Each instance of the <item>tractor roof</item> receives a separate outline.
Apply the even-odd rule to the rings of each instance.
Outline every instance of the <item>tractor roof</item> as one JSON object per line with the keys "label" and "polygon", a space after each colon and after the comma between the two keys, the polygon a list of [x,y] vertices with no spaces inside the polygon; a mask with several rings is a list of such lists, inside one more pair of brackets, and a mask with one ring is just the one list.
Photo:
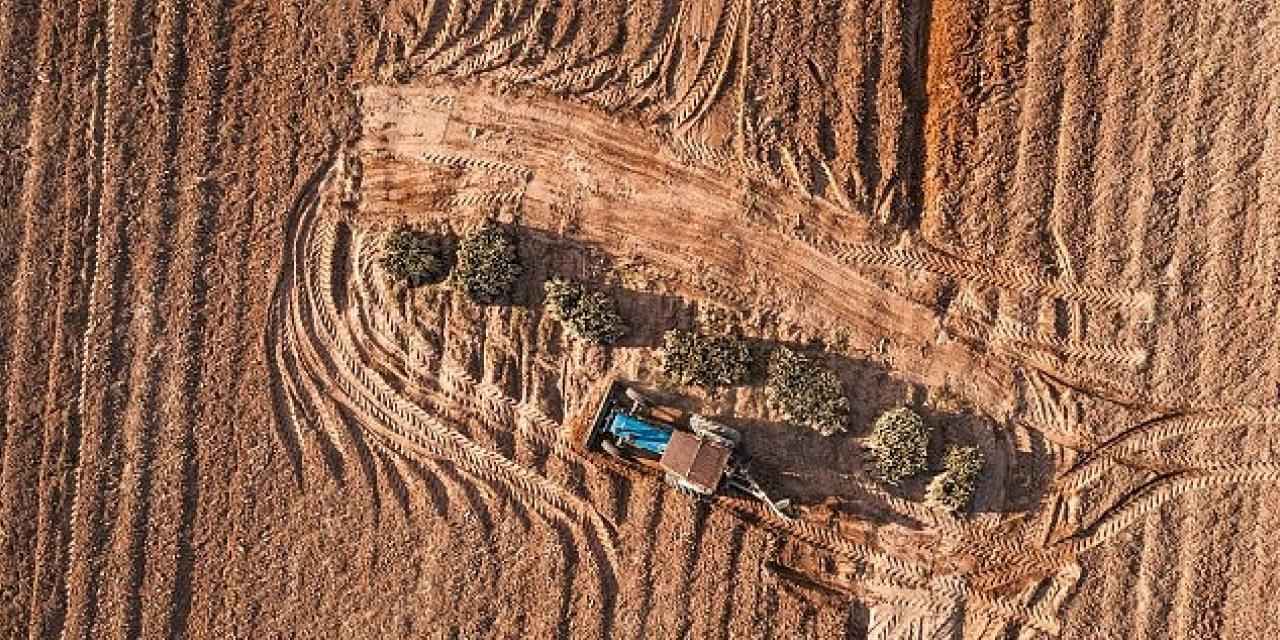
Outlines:
{"label": "tractor roof", "polygon": [[691,484],[709,494],[716,490],[727,466],[731,451],[727,448],[686,431],[674,431],[660,461],[661,465],[667,470],[685,479]]}

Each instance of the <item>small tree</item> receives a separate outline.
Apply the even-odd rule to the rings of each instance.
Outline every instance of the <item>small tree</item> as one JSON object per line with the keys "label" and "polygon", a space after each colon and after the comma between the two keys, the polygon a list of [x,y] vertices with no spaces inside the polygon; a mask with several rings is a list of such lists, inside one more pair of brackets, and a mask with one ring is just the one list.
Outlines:
{"label": "small tree", "polygon": [[448,261],[443,254],[443,250],[430,234],[402,227],[390,232],[385,238],[381,260],[382,267],[393,278],[404,281],[410,286],[418,286],[428,283],[443,280],[448,271]]}
{"label": "small tree", "polygon": [[458,286],[479,304],[493,304],[506,301],[523,270],[519,260],[516,243],[512,235],[492,220],[487,220],[464,236],[459,243],[456,274]]}
{"label": "small tree", "polygon": [[570,333],[584,340],[600,344],[611,344],[626,333],[627,328],[613,301],[607,294],[597,291],[588,291],[579,283],[567,279],[553,278],[544,284],[548,308],[551,315],[564,323]]}
{"label": "small tree", "polygon": [[681,384],[709,387],[738,385],[746,382],[750,374],[752,362],[752,354],[747,344],[739,338],[730,336],[707,335],[681,330],[670,330],[664,336],[663,361],[664,372]]}
{"label": "small tree", "polygon": [[952,446],[948,449],[944,461],[944,471],[933,479],[927,488],[926,497],[929,503],[957,513],[965,511],[970,507],[975,491],[977,481],[983,467],[984,459],[979,449],[975,447]]}
{"label": "small tree", "polygon": [[544,289],[549,314],[554,318],[563,322],[568,320],[571,315],[571,310],[575,309],[586,293],[585,289],[580,283],[567,279],[556,277],[545,282]]}
{"label": "small tree", "polygon": [[876,420],[868,443],[878,476],[887,483],[895,486],[926,469],[929,431],[921,417],[909,408],[903,407],[884,412]]}
{"label": "small tree", "polygon": [[769,403],[790,421],[809,427],[825,437],[845,430],[849,404],[836,373],[812,358],[785,347],[778,347],[770,356],[766,391]]}

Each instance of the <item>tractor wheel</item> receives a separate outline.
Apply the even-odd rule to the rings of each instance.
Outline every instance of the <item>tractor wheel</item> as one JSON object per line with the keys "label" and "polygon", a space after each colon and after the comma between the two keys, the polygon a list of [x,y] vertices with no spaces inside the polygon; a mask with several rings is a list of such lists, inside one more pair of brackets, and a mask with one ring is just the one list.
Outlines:
{"label": "tractor wheel", "polygon": [[625,389],[625,396],[634,403],[637,409],[646,411],[652,406],[651,403],[647,397],[635,389],[629,387]]}
{"label": "tractor wheel", "polygon": [[673,489],[677,492],[692,500],[698,501],[703,498],[700,494],[684,484],[680,478],[668,472],[664,477],[664,481]]}
{"label": "tractor wheel", "polygon": [[741,440],[741,435],[737,430],[711,420],[700,415],[695,414],[690,417],[689,423],[692,430],[697,435],[718,440],[729,448],[736,448]]}
{"label": "tractor wheel", "polygon": [[623,454],[617,445],[613,441],[605,439],[600,441],[600,446],[602,450],[613,457],[622,458]]}

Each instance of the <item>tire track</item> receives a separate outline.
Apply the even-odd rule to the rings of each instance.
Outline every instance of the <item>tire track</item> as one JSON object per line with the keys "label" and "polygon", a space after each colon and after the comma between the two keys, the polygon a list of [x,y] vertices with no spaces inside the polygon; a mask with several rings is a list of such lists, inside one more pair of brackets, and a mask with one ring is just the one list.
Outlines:
{"label": "tire track", "polygon": [[548,8],[544,1],[539,1],[532,10],[523,5],[514,16],[513,23],[519,23],[523,20],[523,26],[512,31],[507,35],[488,44],[479,55],[474,55],[467,62],[450,73],[457,78],[468,78],[512,64],[514,59],[521,53],[519,47],[534,37],[547,12]]}
{"label": "tire track", "polygon": [[1267,425],[1280,424],[1280,407],[1241,407],[1243,408],[1193,414],[1161,416],[1139,423],[1121,432],[1084,456],[1070,469],[1056,479],[1054,484],[1059,490],[1078,491],[1102,478],[1109,464],[1130,455],[1153,450],[1157,444],[1175,438],[1196,434],[1223,430],[1242,425]]}
{"label": "tire track", "polygon": [[[690,42],[700,40],[695,30],[693,33],[681,33],[682,38],[677,43],[682,52],[691,49],[700,51],[696,63],[691,65],[682,60],[680,66],[671,65],[663,75],[671,74],[672,79],[671,84],[678,97],[672,96],[659,107],[659,112],[666,114],[676,113],[681,104],[692,94],[700,79],[707,74],[708,65],[713,62],[715,46],[709,45],[705,47],[689,47]],[[706,3],[697,9],[704,11],[716,10],[716,16],[710,41],[718,44],[723,35],[727,9],[724,4],[735,0],[717,0],[714,9]],[[682,81],[691,70],[692,78],[686,82]]]}
{"label": "tire track", "polygon": [[667,74],[658,72],[673,59],[675,49],[684,26],[687,3],[682,0],[678,0],[678,5],[660,43],[647,59],[642,59],[635,64],[628,80],[629,98],[625,103],[628,107],[639,108],[650,100],[658,101],[667,98],[662,93],[665,88],[659,80]]}
{"label": "tire track", "polygon": [[1035,349],[1048,349],[1068,362],[1074,359],[1091,361],[1097,364],[1107,364],[1127,368],[1131,370],[1140,368],[1147,362],[1148,352],[1140,347],[1123,348],[1103,343],[1087,343],[1077,340],[1064,339],[1052,334],[1041,333],[1007,316],[1001,315],[996,320],[989,333],[990,337],[985,341],[997,344],[1003,343]]}
{"label": "tire track", "polygon": [[[483,530],[492,531],[494,527],[494,517],[488,505],[495,503],[501,490],[500,486],[488,484],[490,480],[457,466],[452,460],[425,453],[410,442],[375,430],[369,431],[372,438],[382,440],[383,444],[405,458],[425,467],[431,467],[431,474],[447,493],[455,496],[445,502],[467,505],[466,511],[478,519]],[[283,383],[289,386],[300,384],[299,404],[319,406],[303,412],[312,428],[308,430],[325,453],[331,475],[342,484],[341,470],[344,466],[345,450],[339,450],[340,435],[324,422],[342,419],[335,412],[342,410],[336,407],[330,408],[325,399],[330,394],[320,391],[327,380],[313,372],[323,371],[327,366],[319,352],[312,348],[302,349],[303,362],[297,370],[288,369],[289,375],[283,376]],[[365,426],[370,418],[357,409],[350,409],[349,413],[356,422]],[[299,424],[295,428],[301,441],[308,441]],[[483,497],[478,489],[483,489]]]}
{"label": "tire track", "polygon": [[[81,520],[85,472],[83,458],[84,444],[90,422],[88,401],[89,371],[101,365],[90,340],[98,331],[96,316],[98,292],[103,289],[100,280],[106,260],[103,253],[103,212],[108,196],[105,179],[112,174],[109,154],[115,149],[111,112],[115,104],[113,97],[113,69],[117,48],[114,43],[115,1],[107,0],[103,3],[104,15],[96,89],[94,136],[96,146],[91,214],[95,220],[94,247],[86,265],[91,265],[84,334],[82,338],[82,356],[79,373],[78,408],[81,419],[81,435],[75,451],[76,464],[70,488],[71,503],[66,526],[65,556],[67,560],[61,582],[61,615],[59,637],[66,638],[73,610],[72,585],[78,545],[89,544],[92,540],[89,533],[77,532],[76,527]],[[112,295],[112,291],[118,288],[113,280],[103,295]]]}
{"label": "tire track", "polygon": [[[36,527],[31,575],[31,599],[27,606],[29,638],[49,637],[59,632],[65,616],[65,584],[62,580],[68,560],[67,551],[70,534],[69,516],[74,500],[74,474],[79,462],[79,435],[82,418],[81,407],[73,402],[67,408],[65,396],[53,392],[81,386],[77,356],[85,352],[84,328],[71,319],[87,306],[92,277],[87,268],[94,263],[98,220],[96,206],[101,186],[101,121],[104,96],[102,83],[105,69],[101,64],[102,24],[92,7],[82,7],[77,16],[75,69],[96,66],[95,83],[83,85],[73,104],[89,105],[87,135],[71,142],[64,178],[69,228],[62,250],[59,282],[68,283],[58,291],[54,335],[49,352],[49,386],[44,401],[44,415],[51,417],[45,437],[37,495],[46,497],[35,511]],[[71,222],[79,215],[79,224]]]}
{"label": "tire track", "polygon": [[[384,410],[373,405],[363,398],[340,376],[337,380],[340,386],[356,404],[355,408],[374,419],[380,429],[389,428],[397,437],[427,451],[436,451],[450,459],[465,461],[486,477],[513,482],[512,488],[521,492],[530,492],[537,497],[533,503],[535,508],[554,519],[557,515],[540,507],[545,503],[577,514],[571,521],[584,517],[591,522],[590,507],[575,501],[567,501],[553,490],[550,494],[543,481],[505,459],[472,444],[457,432],[441,424],[428,414],[413,406],[397,406],[393,392],[380,388],[379,374],[356,370],[353,374],[356,382],[368,389],[377,400],[396,413],[400,420],[384,416]],[[338,362],[352,359],[346,352],[352,340],[342,323],[337,323],[323,312],[316,317],[326,333],[336,340]],[[328,256],[318,256],[321,273],[315,278],[305,273],[301,274],[304,289],[311,289],[313,282],[328,283],[332,278],[323,272]],[[331,242],[332,223],[323,223],[318,232],[325,242]],[[333,300],[322,293],[319,297],[323,309],[334,309]],[[396,423],[414,426],[423,436],[412,436]],[[309,231],[304,227],[299,230],[300,237],[308,237]],[[599,531],[610,531],[608,527]]]}
{"label": "tire track", "polygon": [[[1053,182],[1053,216],[1041,250],[1043,260],[1056,264],[1058,273],[1070,279],[1092,283],[1132,282],[1135,289],[1140,288],[1142,280],[1125,280],[1120,273],[1125,264],[1113,257],[1129,250],[1130,244],[1117,248],[1113,239],[1125,239],[1131,230],[1123,227],[1122,213],[1128,213],[1128,182],[1110,175],[1107,170],[1120,165],[1127,174],[1136,99],[1125,95],[1115,99],[1112,83],[1102,84],[1083,74],[1067,74],[1055,165],[1060,174]],[[1099,68],[1103,78],[1127,78],[1135,50],[1125,44],[1136,39],[1136,21],[1120,6],[1106,8],[1078,7],[1072,30],[1068,69]],[[1121,318],[1117,330],[1111,314],[1070,302],[1060,308],[1049,306],[1044,314],[1047,330],[1063,335],[1069,343],[1102,342],[1124,342],[1130,335],[1123,328],[1137,323]],[[1134,346],[1132,357],[1110,362],[1094,360],[1094,366],[1106,364],[1124,371],[1145,365],[1146,351]],[[1073,252],[1073,239],[1087,239],[1082,249]],[[1091,162],[1096,150],[1101,162]],[[1086,322],[1093,331],[1086,334]]]}
{"label": "tire track", "polygon": [[1101,545],[1178,497],[1208,488],[1246,484],[1272,484],[1280,482],[1280,467],[1268,464],[1253,465],[1236,465],[1219,470],[1186,473],[1160,477],[1143,485],[1104,511],[1100,516],[1071,536],[1045,549],[1027,553],[1010,564],[982,569],[976,573],[972,584],[978,588],[988,591],[1050,567],[1065,565],[1071,558]]}
{"label": "tire track", "polygon": [[[1087,204],[1100,203],[1089,211],[1074,212],[1085,219],[1074,219],[1062,229],[1058,238],[1059,253],[1069,252],[1067,238],[1090,237],[1075,271],[1086,282],[1150,283],[1136,271],[1141,269],[1140,232],[1143,226],[1142,215],[1153,203],[1142,203],[1131,191],[1127,176],[1151,170],[1145,163],[1133,163],[1133,157],[1148,134],[1144,125],[1151,121],[1140,117],[1138,111],[1152,87],[1128,73],[1140,63],[1136,56],[1142,49],[1131,44],[1140,40],[1143,24],[1143,3],[1123,2],[1111,8],[1109,23],[1105,28],[1106,37],[1097,44],[1097,56],[1092,61],[1099,69],[1098,77],[1123,80],[1108,82],[1099,88],[1094,82],[1085,82],[1086,97],[1078,108],[1079,112],[1097,111],[1100,117],[1086,125],[1089,136],[1081,140],[1079,145],[1060,154],[1059,164],[1071,167],[1067,184],[1087,185]],[[1123,329],[1117,337],[1122,340],[1131,333]],[[1117,260],[1116,255],[1126,255],[1125,260]],[[1097,162],[1088,161],[1096,154]]]}
{"label": "tire track", "polygon": [[[582,17],[575,7],[570,7],[571,16],[559,42],[547,44],[547,53],[542,60],[528,64],[512,65],[494,74],[497,78],[518,84],[534,84],[555,95],[584,97],[602,89],[602,83],[611,78],[624,76],[629,62],[618,54],[625,46],[627,33],[625,23],[611,22],[602,12],[590,17],[602,24],[608,23],[615,29],[610,37],[602,40],[604,48],[596,47],[594,40],[587,40],[588,52],[577,52],[573,47],[582,28]],[[606,97],[595,101],[603,105],[610,92],[605,92]],[[552,13],[557,19],[558,28],[559,13]]]}
{"label": "tire track", "polygon": [[[416,477],[417,482],[430,487],[423,490],[425,502],[431,509],[435,518],[444,519],[450,508],[450,502],[447,495],[447,491],[431,472],[402,454],[397,452],[380,439],[375,436],[367,438],[375,453],[383,473],[401,496],[400,503],[403,517],[408,521],[414,508],[409,493],[409,481]],[[412,469],[404,468],[412,465]]]}
{"label": "tire track", "polygon": [[935,249],[892,248],[870,243],[857,244],[833,241],[818,245],[846,264],[909,270],[917,269],[1029,294],[1107,307],[1112,307],[1140,314],[1149,313],[1153,300],[1149,292],[1094,287],[1061,280],[1053,280],[1029,274],[1026,269],[1012,265],[993,266],[989,263],[972,262],[953,257]]}
{"label": "tire track", "polygon": [[418,73],[447,47],[457,42],[458,38],[464,37],[474,26],[474,20],[467,17],[467,12],[462,5],[468,0],[450,0],[443,18],[444,24],[434,43],[425,50],[412,55],[405,61],[404,70],[398,74],[401,80],[406,80],[411,76]]}
{"label": "tire track", "polygon": [[[438,36],[438,32],[433,29],[433,25],[449,16],[444,14],[437,18],[437,12],[441,6],[441,0],[425,0],[425,5],[414,15],[409,15],[405,9],[401,9],[398,16],[405,24],[405,30],[396,34],[401,54],[399,61],[407,64],[410,59],[422,53],[423,47],[434,46],[428,42],[433,40],[433,36]],[[413,45],[406,51],[404,47],[406,39],[414,40]]]}
{"label": "tire track", "polygon": [[147,239],[150,249],[129,273],[129,280],[143,286],[132,286],[128,325],[133,344],[126,366],[129,390],[120,426],[123,433],[117,454],[124,461],[114,485],[120,493],[107,544],[110,550],[101,574],[112,579],[105,582],[101,598],[113,607],[100,625],[114,635],[133,638],[142,634],[142,588],[150,547],[155,545],[152,528],[163,530],[153,521],[152,498],[160,427],[158,414],[162,343],[169,330],[169,315],[163,307],[168,295],[174,254],[176,211],[173,205],[179,168],[177,160],[186,73],[186,6],[160,5],[144,21],[154,36],[149,77],[156,98],[144,108],[142,120],[161,135],[150,136],[150,143],[140,156],[143,164],[159,167],[148,182],[137,222],[131,226],[129,243]]}
{"label": "tire track", "polygon": [[509,22],[519,17],[508,13],[510,0],[492,0],[484,3],[480,15],[487,14],[485,18],[478,18],[475,22],[484,24],[475,35],[455,44],[447,50],[442,52],[421,67],[417,72],[430,76],[436,76],[450,69],[486,43],[496,42],[499,34],[509,29]]}
{"label": "tire track", "polygon": [[[749,22],[751,18],[751,3],[743,0],[726,0],[730,4],[722,18],[717,21],[716,30],[718,36],[713,36],[711,68],[699,72],[696,80],[682,101],[683,106],[673,112],[672,128],[683,131],[695,124],[703,117],[724,86],[738,41],[744,20]],[[744,17],[744,3],[746,8]]]}
{"label": "tire track", "polygon": [[[98,261],[94,272],[111,269],[111,280],[104,286],[109,320],[104,326],[91,323],[85,339],[87,368],[81,374],[84,380],[101,379],[117,381],[84,403],[84,421],[75,500],[72,510],[72,536],[67,578],[68,613],[61,637],[93,637],[103,632],[100,625],[104,549],[109,547],[120,506],[114,499],[114,488],[120,484],[126,462],[121,458],[125,437],[115,416],[123,414],[125,401],[135,393],[124,365],[138,349],[135,340],[119,328],[129,326],[131,319],[127,283],[137,261],[128,241],[131,222],[124,212],[143,208],[137,197],[148,189],[143,179],[118,170],[129,166],[141,152],[133,141],[150,138],[137,132],[146,117],[145,111],[132,118],[121,114],[130,104],[146,104],[141,98],[127,99],[111,88],[118,84],[140,92],[147,88],[135,79],[147,76],[152,65],[150,44],[154,34],[145,30],[144,6],[136,3],[125,17],[117,13],[110,2],[107,6],[107,19],[110,30],[106,109],[104,115],[104,148],[116,150],[119,156],[103,156],[104,203],[99,209],[100,215],[114,214],[112,224],[99,223],[99,239],[103,239],[102,229],[113,228],[112,234],[95,251]],[[122,28],[115,23],[122,16],[128,20]],[[114,38],[134,46],[121,48]]]}
{"label": "tire track", "polygon": [[[127,576],[129,591],[119,625],[125,635],[159,634],[163,623],[152,616],[144,620],[143,602],[165,601],[171,592],[168,576],[174,575],[175,567],[166,560],[177,554],[170,550],[176,542],[181,518],[181,500],[168,487],[181,486],[183,458],[193,454],[184,447],[181,433],[169,428],[175,417],[159,405],[161,367],[154,355],[159,347],[172,354],[183,354],[185,359],[199,356],[169,342],[160,347],[165,337],[179,333],[170,328],[172,319],[185,319],[186,314],[174,314],[160,306],[162,300],[191,300],[194,296],[178,281],[176,296],[170,292],[175,266],[180,273],[184,257],[180,250],[185,231],[191,233],[185,222],[196,218],[178,216],[177,187],[182,165],[179,158],[188,83],[188,12],[185,4],[163,8],[157,32],[168,32],[157,39],[165,49],[157,53],[157,74],[165,78],[165,103],[162,170],[153,186],[152,202],[162,203],[158,214],[160,230],[150,292],[158,320],[150,328],[155,332],[149,341],[155,343],[144,366],[148,398],[140,409],[140,453],[129,458],[138,463],[136,494],[137,505],[127,526],[129,565]],[[177,519],[166,517],[168,513],[178,513]]]}

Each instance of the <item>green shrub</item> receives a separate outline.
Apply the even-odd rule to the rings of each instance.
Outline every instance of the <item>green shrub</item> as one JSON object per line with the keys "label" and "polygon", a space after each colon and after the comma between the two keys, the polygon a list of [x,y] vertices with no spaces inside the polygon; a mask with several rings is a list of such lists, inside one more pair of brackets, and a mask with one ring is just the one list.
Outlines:
{"label": "green shrub", "polygon": [[780,411],[788,420],[809,427],[826,437],[846,429],[849,402],[834,371],[810,357],[785,347],[778,347],[770,357],[766,393],[771,406]]}
{"label": "green shrub", "polygon": [[385,238],[381,260],[381,264],[384,270],[395,279],[407,282],[409,286],[418,286],[428,283],[443,280],[448,271],[448,261],[437,241],[429,234],[403,227],[391,231]]}
{"label": "green shrub", "polygon": [[516,243],[511,234],[491,220],[483,223],[466,234],[459,243],[457,258],[456,278],[460,288],[479,304],[493,304],[509,300],[512,289],[523,270],[519,260]]}
{"label": "green shrub", "polygon": [[572,334],[584,340],[600,344],[611,344],[626,333],[627,328],[613,301],[607,294],[597,291],[588,291],[579,283],[567,279],[553,278],[545,283],[546,300],[551,315],[562,322]]}
{"label": "green shrub", "polygon": [[929,431],[921,417],[911,409],[903,407],[887,411],[876,418],[868,445],[872,455],[877,475],[888,484],[896,485],[926,469]]}
{"label": "green shrub", "polygon": [[927,489],[926,498],[930,503],[953,512],[962,512],[968,509],[974,496],[976,485],[984,463],[984,459],[979,449],[975,447],[952,446],[948,449],[944,461],[944,471],[932,480]]}
{"label": "green shrub", "polygon": [[706,387],[739,385],[746,382],[750,374],[752,363],[752,354],[747,344],[737,336],[707,335],[681,330],[670,330],[664,335],[663,364],[665,373],[681,384],[688,385],[692,384]]}

